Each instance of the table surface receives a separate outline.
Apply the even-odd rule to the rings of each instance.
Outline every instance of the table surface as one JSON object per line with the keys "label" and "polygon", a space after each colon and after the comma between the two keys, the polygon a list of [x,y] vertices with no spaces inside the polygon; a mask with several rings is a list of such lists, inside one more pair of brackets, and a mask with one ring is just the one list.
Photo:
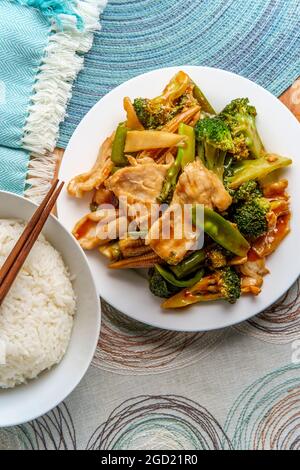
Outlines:
{"label": "table surface", "polygon": [[[241,324],[222,330],[199,333],[183,333],[161,330],[143,325],[128,318],[102,301],[101,334],[92,364],[84,378],[71,395],[55,409],[39,419],[20,427],[0,431],[0,448],[69,449],[174,449],[183,450],[204,448],[269,449],[299,448],[300,363],[294,361],[294,347],[299,345],[300,317],[300,282],[298,281],[280,301],[261,315]],[[280,98],[300,121],[300,78]],[[57,172],[64,151],[56,148]]]}

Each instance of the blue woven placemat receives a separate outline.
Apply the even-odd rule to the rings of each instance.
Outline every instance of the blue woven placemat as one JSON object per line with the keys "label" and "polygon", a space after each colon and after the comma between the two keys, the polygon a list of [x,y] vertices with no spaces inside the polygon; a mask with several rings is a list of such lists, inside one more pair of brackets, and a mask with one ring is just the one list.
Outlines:
{"label": "blue woven placemat", "polygon": [[93,48],[87,56],[84,69],[77,80],[68,112],[68,118],[61,127],[60,146],[65,147],[75,128],[86,113],[101,97],[117,85],[138,74],[160,67],[175,65],[205,65],[223,68],[243,75],[257,82],[276,95],[284,91],[300,74],[300,0],[114,0],[110,0],[102,18],[102,30],[96,35]]}

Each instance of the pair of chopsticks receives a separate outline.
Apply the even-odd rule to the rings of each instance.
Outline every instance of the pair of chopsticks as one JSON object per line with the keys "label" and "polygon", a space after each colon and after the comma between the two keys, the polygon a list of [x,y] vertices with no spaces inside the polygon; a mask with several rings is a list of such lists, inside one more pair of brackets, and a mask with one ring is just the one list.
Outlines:
{"label": "pair of chopsticks", "polygon": [[63,182],[58,186],[59,181],[57,178],[52,185],[48,193],[27,224],[23,232],[9,255],[0,270],[0,306],[3,301],[25,261],[44,226],[55,204],[64,184]]}

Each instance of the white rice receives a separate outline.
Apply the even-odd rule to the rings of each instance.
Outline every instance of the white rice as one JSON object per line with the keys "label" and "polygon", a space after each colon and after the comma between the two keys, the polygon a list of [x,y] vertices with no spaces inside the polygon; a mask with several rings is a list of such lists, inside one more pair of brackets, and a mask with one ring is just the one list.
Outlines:
{"label": "white rice", "polygon": [[[30,253],[11,289],[0,308],[0,387],[6,388],[13,387],[35,377],[43,371],[60,362],[66,351],[71,335],[75,310],[75,296],[68,271],[59,252],[52,247],[43,236],[40,236]],[[14,220],[6,220],[0,219],[0,265],[2,265],[24,228],[24,224]]]}

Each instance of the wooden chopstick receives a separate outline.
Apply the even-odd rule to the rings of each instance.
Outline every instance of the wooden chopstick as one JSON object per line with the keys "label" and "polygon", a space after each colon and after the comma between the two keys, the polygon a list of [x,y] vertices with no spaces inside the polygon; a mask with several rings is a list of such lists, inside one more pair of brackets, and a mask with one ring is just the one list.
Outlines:
{"label": "wooden chopstick", "polygon": [[0,272],[0,285],[1,285],[8,272],[11,268],[16,258],[22,249],[26,242],[29,236],[37,222],[50,199],[58,183],[58,178],[53,183],[49,191],[40,205],[34,213],[26,226],[24,230],[13,249],[2,266]]}
{"label": "wooden chopstick", "polygon": [[2,280],[0,284],[0,306],[3,301],[15,279],[18,274],[31,250],[51,212],[62,189],[64,184],[63,181],[55,191],[58,181],[57,179],[54,183],[49,192],[30,220],[9,256],[10,260],[5,269],[6,273],[5,277],[2,273],[5,263],[0,271],[0,275]]}

